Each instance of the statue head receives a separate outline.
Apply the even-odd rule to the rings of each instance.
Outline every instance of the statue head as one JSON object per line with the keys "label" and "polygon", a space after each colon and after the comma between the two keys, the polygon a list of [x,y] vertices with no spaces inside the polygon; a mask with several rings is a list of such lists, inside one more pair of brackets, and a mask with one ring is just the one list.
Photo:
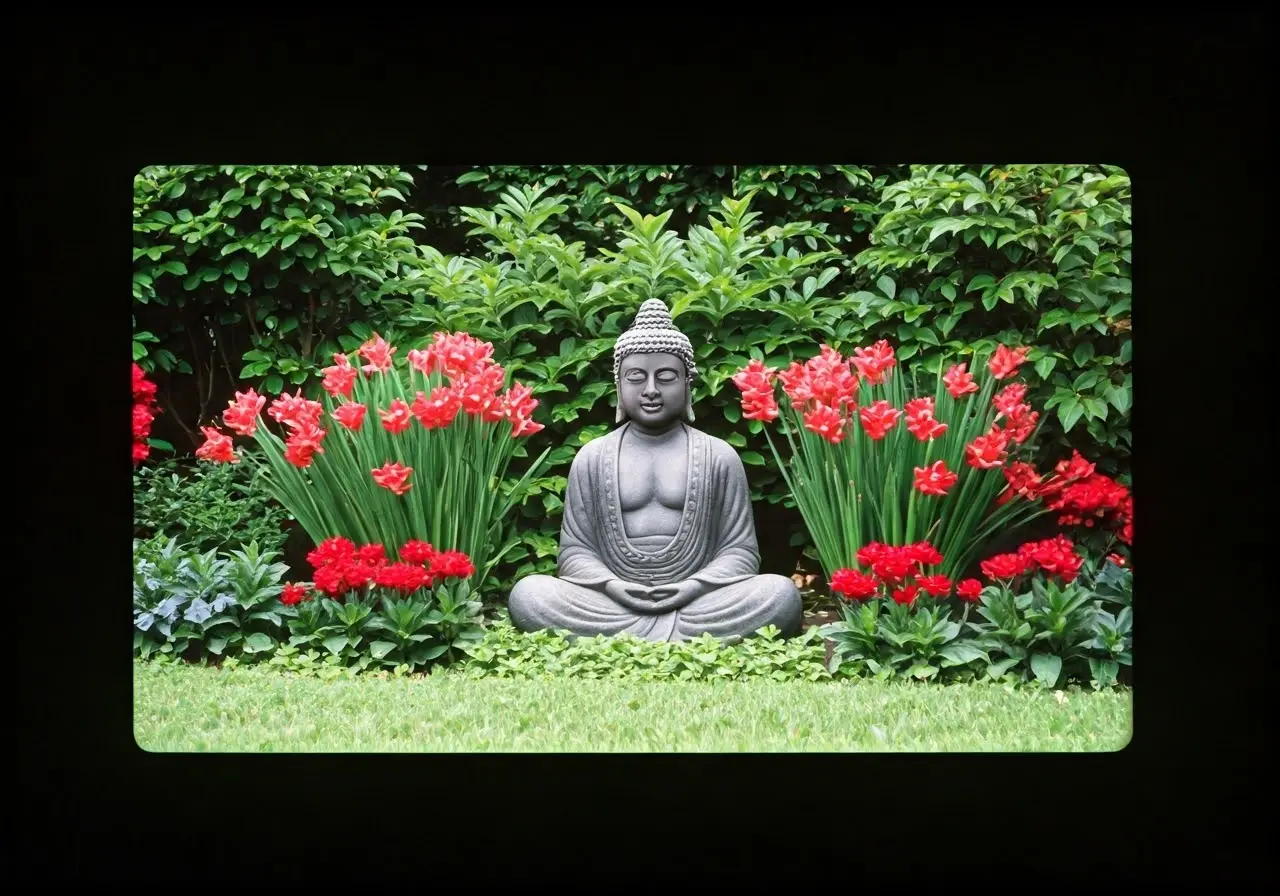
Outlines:
{"label": "statue head", "polygon": [[619,337],[614,349],[614,374],[618,397],[616,423],[631,419],[646,426],[661,428],[679,418],[691,424],[694,420],[691,402],[691,387],[697,371],[690,340],[675,327],[669,310],[660,299],[648,299],[641,306],[632,327]]}

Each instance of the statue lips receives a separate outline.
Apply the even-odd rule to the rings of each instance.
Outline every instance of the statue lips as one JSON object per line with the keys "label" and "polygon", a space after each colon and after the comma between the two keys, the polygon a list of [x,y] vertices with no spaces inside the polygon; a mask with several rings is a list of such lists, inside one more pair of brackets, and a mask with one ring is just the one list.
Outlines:
{"label": "statue lips", "polygon": [[642,403],[640,405],[641,409],[649,413],[655,413],[661,411],[663,407],[663,403],[659,402],[655,403]]}

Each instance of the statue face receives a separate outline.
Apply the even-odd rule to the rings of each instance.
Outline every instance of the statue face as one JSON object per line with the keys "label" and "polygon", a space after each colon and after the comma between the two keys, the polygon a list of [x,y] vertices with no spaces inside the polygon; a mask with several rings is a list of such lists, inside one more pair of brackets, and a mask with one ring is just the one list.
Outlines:
{"label": "statue face", "polygon": [[666,427],[680,418],[687,401],[686,369],[683,361],[675,355],[668,353],[651,353],[637,352],[627,356],[622,360],[619,376],[619,406],[627,417],[644,427],[658,429]]}

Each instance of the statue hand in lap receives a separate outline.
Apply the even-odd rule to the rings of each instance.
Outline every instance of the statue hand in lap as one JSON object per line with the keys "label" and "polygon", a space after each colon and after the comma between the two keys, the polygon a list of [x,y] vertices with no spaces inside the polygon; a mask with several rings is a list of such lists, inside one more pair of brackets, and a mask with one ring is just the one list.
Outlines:
{"label": "statue hand in lap", "polygon": [[579,635],[633,633],[651,640],[686,640],[705,633],[724,638],[748,635],[769,624],[789,635],[799,628],[803,606],[793,581],[781,575],[759,574],[759,557],[745,471],[739,456],[728,443],[693,428],[690,387],[697,372],[689,340],[675,328],[663,302],[651,299],[643,304],[632,328],[620,337],[614,354],[620,428],[584,446],[572,462],[565,498],[557,576],[532,575],[517,582],[508,600],[512,620],[520,630],[560,629]]}

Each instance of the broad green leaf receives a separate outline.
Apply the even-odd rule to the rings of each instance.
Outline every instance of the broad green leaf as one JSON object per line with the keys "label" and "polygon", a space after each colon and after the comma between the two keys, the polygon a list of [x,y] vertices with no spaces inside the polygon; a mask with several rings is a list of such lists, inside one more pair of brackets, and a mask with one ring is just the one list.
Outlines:
{"label": "broad green leaf", "polygon": [[333,635],[325,639],[323,643],[324,647],[334,655],[339,655],[348,646],[348,639],[345,633],[344,634]]}
{"label": "broad green leaf", "polygon": [[1056,684],[1061,670],[1062,662],[1061,658],[1055,655],[1039,653],[1032,653],[1030,665],[1034,676],[1047,686],[1051,687]]}
{"label": "broad green leaf", "polygon": [[1046,379],[1052,371],[1056,364],[1057,358],[1052,355],[1045,355],[1035,363],[1034,367],[1037,373],[1042,379]]}
{"label": "broad green leaf", "polygon": [[269,650],[274,646],[274,641],[266,634],[259,632],[255,632],[245,637],[244,642],[244,651],[252,653],[257,653]]}
{"label": "broad green leaf", "polygon": [[1073,359],[1077,366],[1082,366],[1090,360],[1094,354],[1094,347],[1092,343],[1085,342],[1078,345],[1073,352]]}
{"label": "broad green leaf", "polygon": [[370,652],[374,659],[382,659],[392,650],[397,646],[393,642],[383,641],[375,641],[370,644]]}
{"label": "broad green leaf", "polygon": [[766,463],[765,459],[759,452],[753,451],[740,452],[740,458],[744,464],[762,466]]}
{"label": "broad green leaf", "polygon": [[877,279],[876,284],[883,294],[887,296],[891,300],[895,298],[896,294],[896,283],[887,275],[883,275]]}
{"label": "broad green leaf", "polygon": [[235,261],[229,266],[229,270],[236,280],[242,281],[246,278],[249,271],[249,266],[247,262],[241,259]]}
{"label": "broad green leaf", "polygon": [[1091,417],[1106,420],[1108,412],[1107,406],[1104,402],[1093,397],[1086,397],[1082,401],[1085,408]]}
{"label": "broad green leaf", "polygon": [[974,277],[966,288],[966,292],[971,292],[980,289],[984,289],[995,284],[996,280],[991,274],[982,274]]}
{"label": "broad green leaf", "polygon": [[279,375],[273,375],[267,377],[263,384],[263,390],[265,393],[278,394],[282,391],[284,384],[283,378]]}
{"label": "broad green leaf", "polygon": [[1062,424],[1065,431],[1070,431],[1083,413],[1084,409],[1080,404],[1077,396],[1073,395],[1062,401],[1057,410],[1058,416]]}

